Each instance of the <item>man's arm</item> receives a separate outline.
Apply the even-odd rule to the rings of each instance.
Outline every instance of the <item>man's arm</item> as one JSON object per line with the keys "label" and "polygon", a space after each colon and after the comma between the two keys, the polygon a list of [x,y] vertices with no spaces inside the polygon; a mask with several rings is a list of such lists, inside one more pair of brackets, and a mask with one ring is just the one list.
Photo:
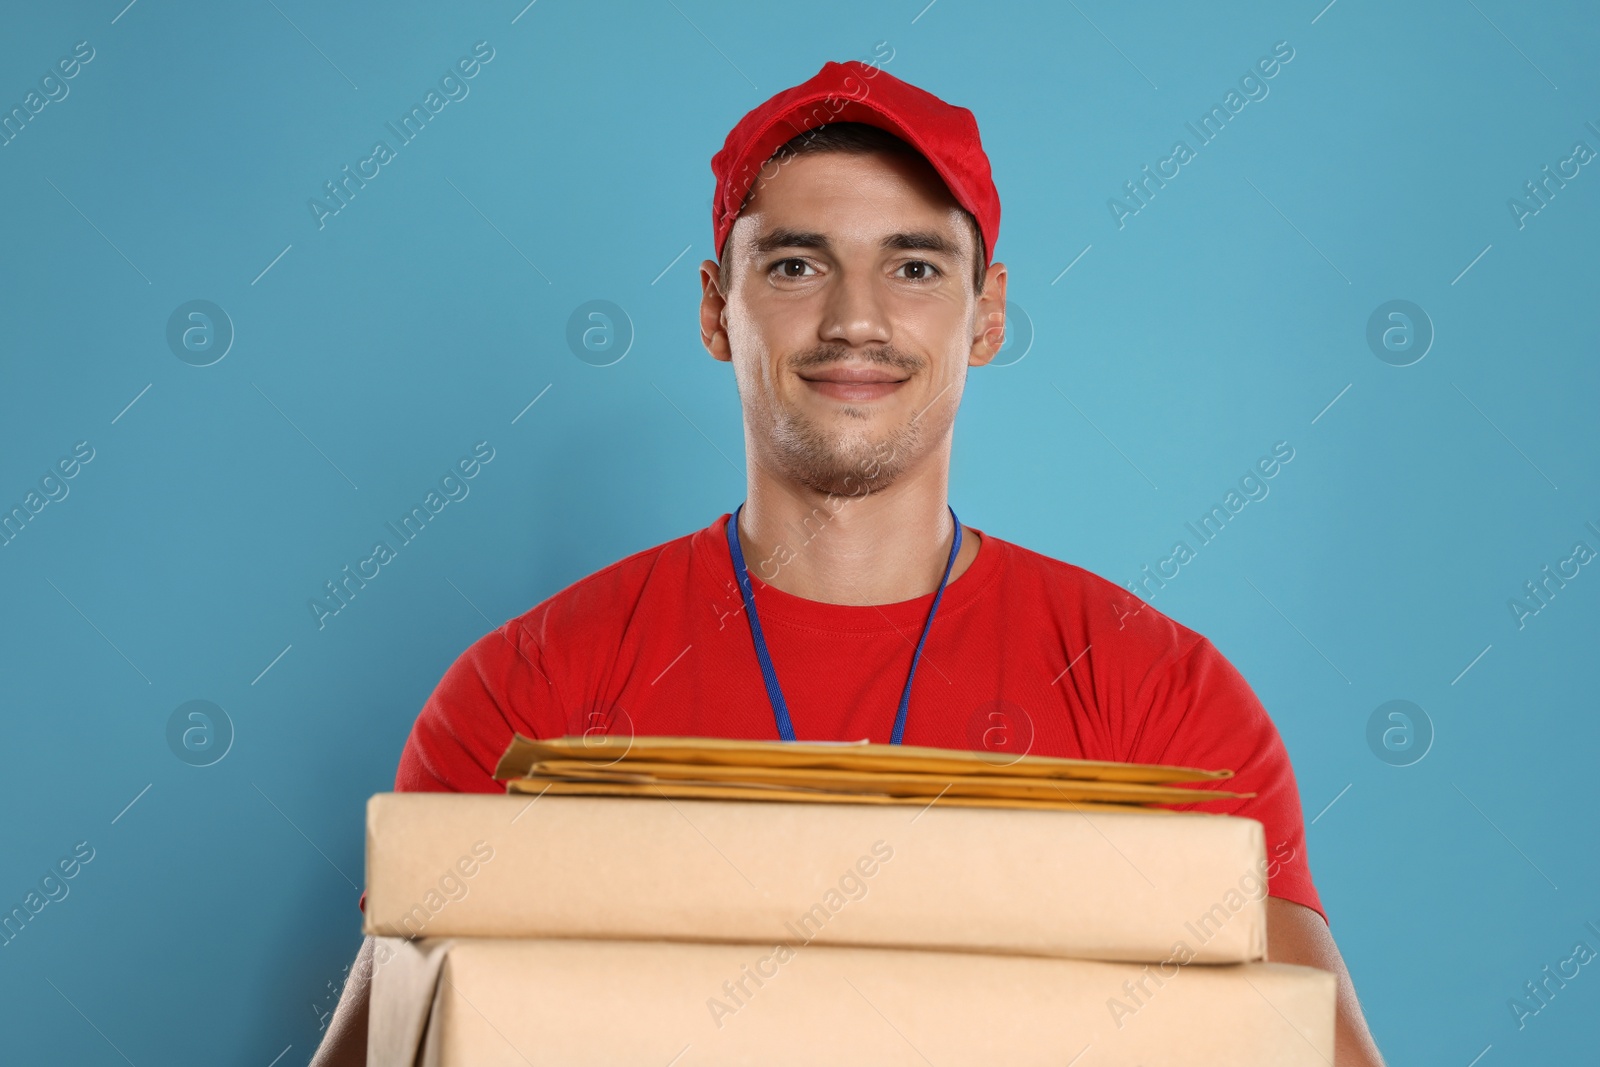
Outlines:
{"label": "man's arm", "polygon": [[367,1060],[367,1032],[370,998],[370,983],[373,966],[374,939],[369,936],[364,939],[353,964],[325,1036],[308,1067],[365,1067]]}
{"label": "man's arm", "polygon": [[1351,978],[1327,925],[1312,909],[1285,899],[1268,896],[1267,901],[1268,961],[1305,965],[1333,972],[1337,980],[1337,1010],[1335,1040],[1335,1067],[1386,1067],[1366,1024]]}

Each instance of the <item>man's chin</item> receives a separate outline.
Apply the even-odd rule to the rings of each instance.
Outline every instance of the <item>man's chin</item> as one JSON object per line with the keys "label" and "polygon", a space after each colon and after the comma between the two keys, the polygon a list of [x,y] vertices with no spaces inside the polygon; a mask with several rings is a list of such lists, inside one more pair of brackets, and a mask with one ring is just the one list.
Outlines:
{"label": "man's chin", "polygon": [[889,488],[900,471],[900,458],[893,443],[874,439],[855,442],[855,447],[840,449],[836,447],[787,449],[781,457],[782,467],[794,480],[818,493],[836,496],[867,496]]}

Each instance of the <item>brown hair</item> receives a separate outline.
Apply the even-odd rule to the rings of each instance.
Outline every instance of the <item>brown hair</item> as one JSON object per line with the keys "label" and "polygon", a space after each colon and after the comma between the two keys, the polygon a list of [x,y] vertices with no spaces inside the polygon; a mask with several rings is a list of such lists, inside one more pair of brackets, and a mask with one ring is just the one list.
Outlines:
{"label": "brown hair", "polygon": [[[779,147],[771,158],[781,163],[805,154],[830,151],[858,154],[882,152],[912,155],[925,158],[908,142],[884,129],[859,122],[833,122],[803,132]],[[976,218],[963,207],[961,212],[968,224],[975,253],[972,273],[975,293],[981,294],[986,276],[986,257],[982,233]],[[724,257],[718,261],[719,287],[724,296],[728,293],[731,281],[730,257]],[[746,194],[740,210],[747,206],[759,181],[759,177]]]}

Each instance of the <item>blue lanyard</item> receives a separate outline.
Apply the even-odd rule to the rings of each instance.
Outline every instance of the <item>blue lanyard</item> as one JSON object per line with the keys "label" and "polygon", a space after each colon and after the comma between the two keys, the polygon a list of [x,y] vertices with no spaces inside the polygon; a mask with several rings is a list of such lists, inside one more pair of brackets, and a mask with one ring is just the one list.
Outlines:
{"label": "blue lanyard", "polygon": [[[792,723],[758,618],[752,588],[737,532],[739,516],[743,506],[743,502],[726,523],[727,538],[736,576],[749,622],[756,654],[760,665],[779,734],[783,741],[797,741]],[[901,744],[906,723],[913,680],[923,647],[959,551],[962,539],[961,525],[950,507],[955,532],[949,558],[916,648],[900,701],[890,744]]]}

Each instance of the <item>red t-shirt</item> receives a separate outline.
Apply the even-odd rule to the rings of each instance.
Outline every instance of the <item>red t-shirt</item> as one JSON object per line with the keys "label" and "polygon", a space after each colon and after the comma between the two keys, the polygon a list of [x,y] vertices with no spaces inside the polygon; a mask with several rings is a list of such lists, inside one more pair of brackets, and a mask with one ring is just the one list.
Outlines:
{"label": "red t-shirt", "polygon": [[[1245,680],[1209,641],[1102,577],[968,527],[982,539],[972,564],[947,586],[916,671],[904,744],[1234,770],[1213,787],[1256,796],[1171,807],[1250,816],[1265,826],[1270,893],[1324,913],[1309,871],[1300,802],[1292,768],[1278,731]],[[571,585],[474,642],[447,670],[415,722],[396,771],[396,791],[504,792],[491,774],[514,732],[541,739],[593,731],[650,736],[778,737],[726,541],[726,513],[704,529],[631,555]],[[763,633],[799,740],[889,740],[908,668],[934,593],[887,605],[838,605],[807,600],[763,583],[761,560],[748,564]]]}

